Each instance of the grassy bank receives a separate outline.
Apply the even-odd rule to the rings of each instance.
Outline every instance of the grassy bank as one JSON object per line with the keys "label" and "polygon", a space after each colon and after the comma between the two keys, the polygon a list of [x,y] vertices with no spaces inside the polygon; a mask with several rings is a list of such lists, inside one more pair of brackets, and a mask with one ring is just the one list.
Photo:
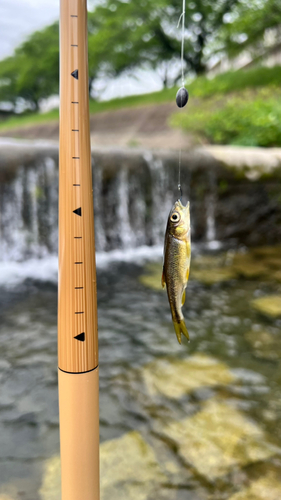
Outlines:
{"label": "grassy bank", "polygon": [[264,87],[255,91],[251,89],[242,90],[238,93],[228,95],[226,100],[222,95],[217,95],[206,99],[202,99],[195,105],[191,105],[187,111],[182,114],[176,114],[171,117],[170,124],[197,135],[205,142],[216,144],[227,144],[243,146],[276,147],[281,147],[281,90],[278,86],[270,88]]}
{"label": "grassy bank", "polygon": [[[95,114],[101,112],[120,109],[130,107],[135,107],[156,104],[161,104],[167,102],[171,102],[174,100],[177,89],[175,87],[157,92],[140,95],[136,95],[113,99],[108,101],[99,102],[99,101],[90,100],[90,114]],[[0,130],[4,131],[23,126],[29,126],[45,123],[59,119],[59,110],[55,109],[47,113],[29,113],[11,117],[0,122]]]}
{"label": "grassy bank", "polygon": [[[281,145],[281,132],[276,129],[281,121],[280,96],[281,67],[277,66],[273,68],[258,67],[247,71],[243,70],[221,74],[212,79],[200,77],[187,85],[190,95],[190,102],[181,115],[173,117],[170,124],[197,133],[209,141],[216,143],[228,143],[252,145]],[[90,101],[90,114],[130,107],[134,107],[171,102],[175,101],[176,87],[157,92],[120,98],[104,102]],[[50,122],[58,119],[59,113],[57,109],[44,114],[32,113],[15,116],[0,122],[0,131]],[[260,129],[267,129],[265,136],[257,140],[254,136],[258,130],[252,128],[258,120]],[[243,139],[246,130],[248,136]]]}
{"label": "grassy bank", "polygon": [[180,114],[176,114],[171,117],[170,124],[183,130],[197,134],[201,139],[214,144],[228,144],[244,146],[281,147],[281,92],[280,87],[281,67],[277,66],[273,68],[257,68],[250,71],[238,71],[234,74],[226,73],[208,82],[203,85],[203,80],[198,80],[199,85],[196,92],[200,99],[191,101],[189,107]]}

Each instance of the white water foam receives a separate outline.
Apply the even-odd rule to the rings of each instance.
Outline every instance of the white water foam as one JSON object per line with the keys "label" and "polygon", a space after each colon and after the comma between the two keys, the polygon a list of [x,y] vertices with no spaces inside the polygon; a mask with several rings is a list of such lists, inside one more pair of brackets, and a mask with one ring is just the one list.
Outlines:
{"label": "white water foam", "polygon": [[[55,254],[39,259],[35,258],[20,262],[10,261],[0,262],[0,286],[6,288],[12,288],[17,286],[21,283],[28,279],[36,280],[44,282],[51,282],[56,284],[58,280],[58,258]],[[137,248],[133,248],[126,250],[115,250],[108,252],[97,252],[96,257],[97,268],[106,269],[111,263],[118,262],[131,262],[140,264],[148,260],[157,260],[163,256],[163,246],[142,246]]]}

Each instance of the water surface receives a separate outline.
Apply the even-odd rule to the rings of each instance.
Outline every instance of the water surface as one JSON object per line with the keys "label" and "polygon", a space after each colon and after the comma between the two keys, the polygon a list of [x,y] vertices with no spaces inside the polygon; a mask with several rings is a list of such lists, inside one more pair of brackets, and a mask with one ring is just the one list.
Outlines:
{"label": "water surface", "polygon": [[[271,499],[281,485],[276,478],[281,477],[281,424],[280,319],[260,314],[251,303],[258,297],[281,294],[281,286],[277,279],[263,278],[248,279],[241,277],[207,285],[192,277],[188,286],[184,312],[191,338],[191,343],[178,344],[171,321],[166,292],[145,285],[142,276],[155,275],[155,264],[145,267],[144,263],[114,262],[98,271],[98,291],[100,370],[100,429],[102,460],[111,462],[112,456],[124,447],[139,446],[137,439],[148,449],[142,457],[129,457],[132,461],[141,459],[127,476],[114,465],[111,471],[102,470],[102,498],[147,499],[229,499],[239,491],[246,500],[263,479],[273,478],[267,498]],[[59,454],[59,432],[57,382],[57,345],[56,332],[57,292],[55,283],[28,278],[13,288],[0,288],[0,374],[1,386],[0,409],[0,493],[8,493],[11,499],[35,500],[53,498],[48,491],[50,481],[46,479],[46,464]],[[134,476],[138,467],[140,482],[148,485],[140,488]],[[119,484],[114,474],[121,474]],[[233,429],[229,438],[227,428]],[[194,429],[195,442],[190,430]]]}

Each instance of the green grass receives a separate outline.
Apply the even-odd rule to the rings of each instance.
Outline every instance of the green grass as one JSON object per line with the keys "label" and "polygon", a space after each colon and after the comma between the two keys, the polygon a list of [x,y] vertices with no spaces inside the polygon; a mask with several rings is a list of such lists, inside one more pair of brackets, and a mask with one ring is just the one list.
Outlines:
{"label": "green grass", "polygon": [[238,93],[230,95],[227,98],[217,95],[207,99],[197,105],[191,105],[188,110],[183,114],[174,114],[171,118],[171,125],[181,128],[186,131],[197,134],[209,142],[216,144],[229,144],[243,146],[277,147],[281,146],[281,92],[279,87],[275,86],[269,88],[268,86],[257,89],[246,89],[242,90]]}
{"label": "green grass", "polygon": [[190,96],[199,97],[203,98],[221,94],[236,92],[249,88],[256,89],[260,87],[271,86],[276,86],[280,85],[281,79],[281,66],[277,66],[270,68],[262,66],[245,70],[232,71],[221,74],[212,79],[208,79],[205,77],[198,78],[189,85]]}
{"label": "green grass", "polygon": [[[274,88],[274,85],[280,85],[281,77],[281,66],[277,66],[273,68],[258,67],[248,70],[241,70],[234,72],[229,72],[219,75],[212,79],[209,79],[203,76],[198,78],[187,85],[189,92],[191,105],[193,96],[194,97],[204,100],[203,107],[208,106],[208,99],[217,96],[218,99],[230,93],[236,93],[239,95],[244,89],[257,89],[260,87],[265,87]],[[90,101],[90,113],[93,114],[105,111],[115,110],[130,107],[134,107],[157,104],[174,101],[178,87],[176,87],[148,94],[130,96],[122,98],[118,98],[103,102]],[[58,120],[59,113],[57,109],[44,114],[34,113],[29,113],[12,117],[0,122],[0,129],[1,131],[43,123]],[[196,99],[196,106],[199,101]]]}
{"label": "green grass", "polygon": [[3,131],[13,129],[20,127],[24,127],[30,125],[34,125],[48,122],[56,120],[57,121],[59,117],[59,113],[58,109],[54,109],[49,112],[43,114],[37,113],[28,113],[20,115],[13,116],[0,122],[0,130]]}

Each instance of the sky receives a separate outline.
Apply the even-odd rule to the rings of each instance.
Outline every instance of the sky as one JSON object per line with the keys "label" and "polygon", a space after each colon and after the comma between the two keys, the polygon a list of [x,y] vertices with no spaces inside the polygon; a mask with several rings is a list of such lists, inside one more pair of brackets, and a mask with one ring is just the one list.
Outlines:
{"label": "sky", "polygon": [[[7,56],[11,55],[16,47],[34,31],[42,28],[59,18],[59,0],[0,0],[0,60]],[[149,71],[138,71],[134,78],[121,76],[118,80],[97,82],[97,86],[100,90],[100,97],[106,94],[107,99],[115,97],[122,97],[125,95],[149,92],[160,90],[162,86],[161,81],[155,74]],[[92,7],[96,0],[88,0],[88,8]]]}
{"label": "sky", "polygon": [[13,53],[14,48],[18,45],[30,34],[34,31],[43,27],[51,23],[59,17],[59,0],[0,0],[0,60]]}

